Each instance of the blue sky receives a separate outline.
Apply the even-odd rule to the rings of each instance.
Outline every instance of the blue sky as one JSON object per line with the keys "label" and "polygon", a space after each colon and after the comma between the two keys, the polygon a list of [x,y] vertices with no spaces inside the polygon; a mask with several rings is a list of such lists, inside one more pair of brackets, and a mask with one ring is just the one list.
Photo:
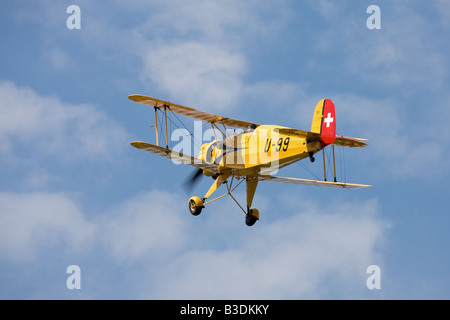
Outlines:
{"label": "blue sky", "polygon": [[[357,299],[450,299],[448,227],[450,223],[448,189],[449,170],[449,60],[450,4],[446,0],[424,1],[205,1],[57,1],[20,1],[3,1],[0,5],[0,155],[0,298],[5,299]],[[193,169],[132,148],[128,142],[138,140],[154,142],[153,109],[128,101],[127,96],[136,92],[241,120],[309,130],[315,104],[324,97],[335,102],[338,134],[371,139],[368,148],[337,151],[345,161],[345,179],[350,182],[373,184],[373,189],[339,190],[279,184],[259,184],[253,205],[260,210],[261,220],[250,229],[239,210],[229,198],[209,205],[198,218],[188,214],[187,196],[179,186]],[[81,8],[81,30],[68,30],[66,7],[74,4]],[[374,4],[381,8],[381,30],[367,29],[367,6]],[[77,264],[81,271],[81,290],[68,290],[66,268]],[[369,290],[366,285],[369,265],[381,267],[381,290]],[[314,178],[303,166],[295,164],[278,172],[282,176]],[[194,193],[203,196],[212,180],[204,178]],[[320,177],[321,161],[304,165]],[[244,200],[243,188],[236,195]]]}

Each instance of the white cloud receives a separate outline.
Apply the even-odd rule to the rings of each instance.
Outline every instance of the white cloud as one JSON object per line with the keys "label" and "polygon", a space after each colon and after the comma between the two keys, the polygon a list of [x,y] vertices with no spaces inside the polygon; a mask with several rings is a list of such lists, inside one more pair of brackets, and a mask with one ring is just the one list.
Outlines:
{"label": "white cloud", "polygon": [[64,160],[76,159],[103,160],[111,159],[112,154],[118,152],[119,148],[112,149],[112,145],[122,144],[126,146],[125,132],[123,128],[113,121],[104,113],[91,105],[74,105],[62,102],[55,96],[44,97],[29,88],[20,88],[11,82],[3,81],[0,85],[0,111],[2,115],[0,119],[0,134],[1,150],[4,156],[13,157],[31,157],[37,153],[38,156],[51,155]]}
{"label": "white cloud", "polygon": [[244,53],[246,47],[252,47],[263,39],[278,32],[286,13],[282,6],[257,2],[227,1],[210,1],[200,0],[187,3],[183,1],[167,2],[158,5],[152,4],[154,15],[135,29],[142,39],[134,43],[144,64],[142,75],[143,83],[149,78],[159,90],[168,94],[167,99],[172,99],[179,103],[213,111],[236,108],[243,91],[243,77],[247,71],[248,59]]}
{"label": "white cloud", "polygon": [[[442,148],[442,137],[446,126],[435,125],[442,120],[437,120],[432,117],[423,118],[421,123],[414,121],[415,115],[409,104],[397,99],[373,99],[353,94],[337,94],[332,97],[336,107],[337,128],[338,134],[369,139],[368,147],[362,150],[358,158],[364,159],[373,174],[379,178],[383,176],[380,172],[390,176],[403,177],[418,177],[423,179],[432,178],[438,176],[449,167],[446,163],[442,163],[442,160],[448,152],[447,148]],[[429,108],[432,115],[434,107]],[[427,158],[426,154],[433,155]],[[429,130],[432,126],[435,130]],[[427,166],[427,170],[422,169]]]}
{"label": "white cloud", "polygon": [[[320,206],[306,202],[300,204],[306,208],[286,218],[279,217],[274,223],[256,225],[252,228],[227,230],[231,244],[224,249],[209,249],[193,248],[163,266],[152,283],[157,285],[148,296],[153,298],[188,299],[280,299],[323,298],[330,297],[333,287],[349,297],[355,297],[367,290],[364,284],[367,278],[366,267],[374,263],[383,264],[378,252],[382,244],[387,225],[379,216],[379,208],[374,200],[363,203],[325,205]],[[225,231],[216,230],[218,234]]]}
{"label": "white cloud", "polygon": [[231,51],[229,49],[204,43],[190,42],[180,42],[169,45],[165,43],[155,46],[151,46],[144,58],[145,66],[143,76],[148,77],[162,90],[168,92],[170,97],[177,98],[174,102],[186,105],[197,106],[211,110],[222,110],[226,108],[232,108],[237,102],[242,89],[241,77],[245,69],[245,59],[240,53]]}
{"label": "white cloud", "polygon": [[23,193],[0,193],[0,257],[12,263],[25,263],[39,259],[39,254],[43,249],[64,246],[64,250],[79,254],[91,255],[96,247],[106,249],[107,256],[111,256],[116,263],[127,265],[139,260],[153,259],[157,256],[164,257],[183,246],[183,242],[186,238],[186,231],[179,212],[188,214],[187,207],[182,206],[185,202],[164,191],[151,191],[136,196],[113,209],[104,211],[101,215],[97,213],[93,219],[86,219],[87,213],[80,210],[74,200],[62,193],[47,193],[43,192]]}
{"label": "white cloud", "polygon": [[46,249],[63,246],[68,251],[79,253],[86,249],[86,245],[92,242],[96,228],[94,224],[86,220],[73,200],[62,194],[55,194],[35,192],[33,193],[0,193],[0,257],[12,263],[24,263],[33,262],[40,258],[40,254]]}
{"label": "white cloud", "polygon": [[417,7],[397,2],[385,6],[381,5],[381,30],[369,30],[366,26],[366,20],[369,16],[365,11],[366,7],[360,7],[361,14],[356,16],[354,7],[348,10],[350,5],[334,4],[330,1],[323,0],[313,6],[331,28],[320,34],[313,46],[318,54],[316,62],[318,68],[322,67],[321,58],[325,58],[345,67],[346,71],[370,85],[389,89],[396,87],[398,93],[407,95],[411,94],[411,87],[430,90],[442,88],[446,75],[443,66],[448,65],[445,52],[449,50],[442,30],[427,22],[422,13],[418,11]]}
{"label": "white cloud", "polygon": [[137,196],[129,200],[111,212],[106,214],[107,218],[99,220],[102,232],[100,235],[105,246],[110,250],[114,260],[121,264],[129,264],[141,260],[155,259],[155,257],[164,257],[171,253],[182,245],[186,237],[186,232],[184,225],[180,216],[180,212],[187,211],[187,206],[182,206],[185,202],[166,192],[162,191],[151,191]]}
{"label": "white cloud", "polygon": [[286,81],[276,81],[259,81],[245,86],[243,98],[245,108],[239,110],[240,113],[247,113],[249,117],[247,120],[259,123],[287,126],[291,126],[298,129],[309,130],[315,105],[322,98],[314,97],[308,94],[307,89],[308,85],[305,83],[298,83]]}
{"label": "white cloud", "polygon": [[193,39],[214,44],[224,44],[235,48],[245,45],[247,41],[264,38],[268,35],[272,35],[274,31],[278,31],[279,26],[284,20],[289,10],[284,7],[282,2],[272,3],[263,3],[254,0],[242,2],[237,0],[224,1],[193,0],[188,2],[180,0],[174,0],[169,2],[132,0],[133,1],[115,1],[122,6],[121,10],[137,13],[138,16],[144,9],[152,14],[138,29],[148,38],[185,40],[189,41]]}
{"label": "white cloud", "polygon": [[[101,260],[104,276],[97,278],[90,276],[83,279],[84,293],[90,296],[105,295],[104,288],[115,288],[117,297],[126,297],[201,299],[260,299],[328,298],[338,290],[340,297],[359,297],[366,292],[366,267],[372,264],[385,265],[380,253],[388,225],[382,218],[376,201],[319,204],[287,195],[282,201],[283,205],[262,206],[263,216],[272,214],[278,217],[271,222],[264,219],[251,228],[244,225],[243,217],[231,213],[229,206],[210,207],[198,217],[190,217],[185,200],[166,192],[153,190],[134,197],[113,209],[107,210],[89,220],[72,199],[62,194],[36,193],[20,194],[0,193],[0,258],[10,263],[25,266],[31,262],[38,267],[34,274],[43,274],[39,269],[43,260],[53,259],[56,251],[67,259],[75,255],[83,270],[97,270],[94,255]],[[114,283],[104,283],[119,267],[127,277]],[[56,295],[59,289],[53,289],[57,291],[44,293],[49,297]],[[281,215],[272,208],[281,209],[289,214]],[[51,284],[57,280],[49,277]]]}

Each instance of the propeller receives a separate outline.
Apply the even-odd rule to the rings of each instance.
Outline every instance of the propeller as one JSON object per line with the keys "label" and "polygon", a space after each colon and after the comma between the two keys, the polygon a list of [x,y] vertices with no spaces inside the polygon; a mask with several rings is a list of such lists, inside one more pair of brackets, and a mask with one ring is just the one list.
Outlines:
{"label": "propeller", "polygon": [[185,181],[182,185],[182,186],[185,191],[185,192],[189,194],[198,182],[203,173],[203,170],[201,169],[196,169]]}

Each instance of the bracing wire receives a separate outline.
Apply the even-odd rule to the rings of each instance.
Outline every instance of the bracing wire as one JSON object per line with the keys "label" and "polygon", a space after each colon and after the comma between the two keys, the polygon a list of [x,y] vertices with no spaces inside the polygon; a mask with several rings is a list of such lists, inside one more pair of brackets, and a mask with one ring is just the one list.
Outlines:
{"label": "bracing wire", "polygon": [[[331,180],[334,179],[333,165],[332,160],[332,155],[330,155],[331,151],[330,152],[330,148],[326,149],[325,150],[327,165],[327,179],[329,179],[329,181],[333,181]],[[328,178],[329,177],[331,178]]]}
{"label": "bracing wire", "polygon": [[296,163],[298,164],[298,165],[302,167],[305,171],[317,180],[321,180],[322,179],[318,177],[306,164],[301,161],[300,161]]}
{"label": "bracing wire", "polygon": [[[189,136],[191,137],[193,142],[195,146],[199,147],[199,149],[201,149],[202,143],[202,141],[198,141],[197,137],[193,134],[191,130],[189,130],[185,123],[180,119],[177,114],[171,111],[170,108],[168,109],[170,112],[168,118],[168,119],[173,126],[178,127],[177,123],[170,117],[170,114],[173,114],[176,119],[181,126],[189,132]],[[205,127],[208,123],[203,123],[201,131],[202,129],[202,133]],[[200,137],[201,139],[203,138],[201,137]]]}
{"label": "bracing wire", "polygon": [[301,162],[297,162],[301,167],[317,180],[320,180],[320,178],[309,168],[303,163]]}
{"label": "bracing wire", "polygon": [[339,148],[339,160],[340,176],[342,180],[342,182],[346,182],[346,172],[345,153],[345,148],[341,147],[337,147]]}
{"label": "bracing wire", "polygon": [[[182,126],[187,130],[192,138],[194,143],[198,143],[200,145],[202,144],[198,141],[197,141],[195,136],[187,127],[183,121],[178,117],[176,113],[172,112],[171,112]],[[172,123],[176,126],[175,122],[174,122],[171,120]]]}

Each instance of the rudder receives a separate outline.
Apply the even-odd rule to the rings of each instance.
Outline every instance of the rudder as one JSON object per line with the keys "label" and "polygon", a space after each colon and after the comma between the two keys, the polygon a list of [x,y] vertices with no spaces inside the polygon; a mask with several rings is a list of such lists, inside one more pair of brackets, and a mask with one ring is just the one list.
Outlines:
{"label": "rudder", "polygon": [[318,133],[321,135],[321,139],[324,144],[327,145],[334,143],[336,136],[336,123],[335,110],[334,103],[329,99],[321,99],[317,104],[314,113],[311,128],[311,132]]}

